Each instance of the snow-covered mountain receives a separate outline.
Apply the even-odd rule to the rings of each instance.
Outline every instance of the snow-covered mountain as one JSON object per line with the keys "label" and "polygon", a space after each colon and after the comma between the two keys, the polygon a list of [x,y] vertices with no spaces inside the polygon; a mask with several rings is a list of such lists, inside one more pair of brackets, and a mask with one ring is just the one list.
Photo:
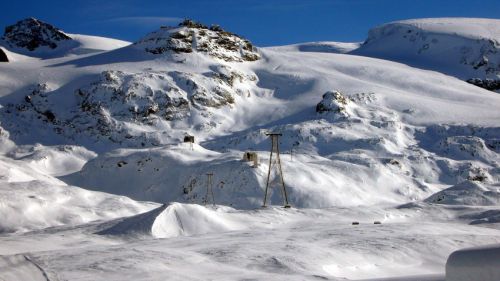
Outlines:
{"label": "snow-covered mountain", "polygon": [[[262,188],[268,142],[265,131],[283,132],[282,151],[296,153],[296,162],[285,161],[285,170],[298,170],[289,175],[292,200],[298,206],[322,206],[401,202],[429,197],[442,184],[454,185],[463,180],[476,179],[492,184],[498,183],[498,108],[500,96],[445,75],[378,59],[333,53],[305,52],[299,48],[256,48],[247,40],[216,27],[210,27],[187,20],[174,28],[164,27],[129,46],[91,56],[65,57],[47,61],[11,64],[4,66],[6,70],[23,69],[26,79],[13,78],[17,87],[2,97],[2,125],[15,143],[27,145],[39,142],[45,145],[80,145],[99,153],[98,157],[83,167],[82,174],[68,175],[67,180],[79,186],[160,202],[198,198],[203,191],[202,175],[198,170],[228,169],[216,179],[226,183],[224,193],[246,194],[247,200],[226,194],[224,203],[247,208],[261,203],[251,198],[258,197],[255,186]],[[185,134],[195,135],[196,142],[221,155],[204,161],[205,153],[195,155],[182,146],[178,152],[192,154],[194,158],[166,157],[181,141]],[[231,168],[246,150],[260,150],[262,168],[245,171],[249,180],[230,174]],[[103,153],[122,147],[134,149],[146,147],[146,152],[133,150],[111,160]],[[152,158],[159,177],[141,171],[142,159]],[[185,170],[172,174],[162,169],[171,166],[184,166]],[[382,184],[387,190],[382,193],[370,191],[372,186]],[[325,166],[329,167],[321,177],[321,185],[314,176]],[[193,180],[199,182],[188,195],[184,192]],[[124,182],[138,182],[127,189],[120,188]],[[132,163],[125,168],[115,165],[121,161]],[[176,173],[178,180],[165,185]],[[294,194],[309,194],[307,200]],[[120,175],[126,170],[124,175],[107,179],[110,174]],[[353,186],[344,196],[345,186]]]}
{"label": "snow-covered mountain", "polygon": [[125,46],[131,43],[124,41],[99,37],[73,34],[68,34],[52,25],[35,18],[28,18],[11,25],[7,26],[3,35],[0,39],[0,45],[9,50],[15,53],[42,58],[51,58],[74,54],[83,54],[104,51]]}
{"label": "snow-covered mountain", "polygon": [[[481,86],[480,80],[492,84],[500,80],[500,20],[494,19],[450,18],[441,18],[439,19],[425,19],[398,21],[382,25],[370,30],[366,41],[358,48],[350,52],[353,54],[369,56],[401,62],[416,67],[434,70],[466,80]],[[489,90],[500,90],[500,88],[490,85]]]}
{"label": "snow-covered mountain", "polygon": [[[480,243],[477,236],[462,236],[465,232],[479,229],[493,242],[500,241],[494,225],[488,230],[462,224],[489,225],[498,221],[497,207],[500,199],[500,94],[464,82],[473,77],[482,84],[498,80],[498,20],[466,19],[427,19],[391,23],[373,29],[364,43],[317,42],[257,49],[249,40],[221,28],[186,20],[176,27],[161,27],[131,44],[111,39],[69,34],[36,19],[27,19],[7,29],[2,44],[10,62],[0,63],[0,197],[9,204],[0,204],[0,214],[10,218],[0,223],[0,232],[35,230],[49,226],[66,225],[64,229],[56,228],[57,235],[86,235],[90,242],[109,247],[120,239],[159,238],[239,231],[255,234],[257,230],[273,231],[278,217],[286,221],[280,227],[288,231],[315,219],[321,222],[316,231],[325,232],[332,219],[344,222],[351,220],[383,220],[389,223],[424,221],[435,240],[413,244],[409,250],[420,258],[411,272],[435,273],[446,255],[456,248],[455,240],[471,246]],[[292,205],[306,210],[285,211],[273,208],[267,211],[248,211],[261,206],[268,171],[270,142],[266,132],[281,132],[280,145],[285,182]],[[390,276],[391,259],[381,265],[381,274],[369,276],[377,255],[370,247],[370,257],[361,256],[362,249],[355,248],[350,255],[366,262],[367,268],[356,271],[350,265],[327,262],[332,257],[324,253],[325,267],[317,268],[307,261],[312,254],[296,261],[302,268],[296,279],[309,279],[312,270],[334,277],[361,278]],[[207,173],[213,173],[213,187],[216,203],[227,206],[212,210],[190,203],[201,203],[207,195]],[[275,205],[283,203],[277,181],[272,173],[270,201]],[[73,272],[62,268],[57,253],[45,256],[63,276],[72,277]],[[404,260],[393,273],[405,273],[404,265],[415,259],[401,256],[408,248],[395,253],[384,245],[384,249]],[[444,243],[437,237],[444,235],[437,224],[447,220],[454,232]],[[243,160],[244,152],[256,152],[259,159],[257,167]],[[445,250],[430,260],[423,252],[437,246]],[[182,143],[186,135],[194,136],[195,144]],[[283,262],[271,259],[269,268],[280,267]],[[102,221],[75,228],[71,226],[98,219]],[[151,212],[129,218],[118,218],[145,211]],[[51,240],[60,250],[69,248]],[[34,220],[33,211],[43,215]],[[32,235],[49,235],[42,230]],[[18,261],[16,256],[4,262]],[[350,229],[336,230],[347,234]],[[52,211],[50,201],[57,203]],[[385,229],[375,236],[383,237]]]}

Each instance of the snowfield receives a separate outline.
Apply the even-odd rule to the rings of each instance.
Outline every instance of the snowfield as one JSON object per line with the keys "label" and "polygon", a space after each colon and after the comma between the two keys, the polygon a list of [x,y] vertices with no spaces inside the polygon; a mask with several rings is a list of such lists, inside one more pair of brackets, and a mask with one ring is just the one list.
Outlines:
{"label": "snowfield", "polygon": [[[208,26],[187,20],[176,27],[162,27],[133,43],[91,36],[70,34],[36,19],[26,19],[8,27],[0,42],[10,62],[0,62],[0,280],[369,280],[464,280],[449,276],[461,274],[462,254],[454,254],[458,261],[448,260],[449,254],[463,248],[500,243],[500,96],[495,89],[482,88],[466,82],[473,77],[493,87],[500,76],[500,31],[497,19],[417,19],[391,23],[372,29],[364,43],[313,42],[257,49],[251,42],[218,26]],[[271,173],[270,207],[262,208],[271,144],[267,132],[281,132],[280,147],[284,179],[292,208],[285,210],[276,173]],[[207,195],[207,173],[213,173],[214,206],[202,204]],[[258,164],[242,159],[246,152],[256,152]],[[185,136],[194,136],[194,144],[183,142]]]}

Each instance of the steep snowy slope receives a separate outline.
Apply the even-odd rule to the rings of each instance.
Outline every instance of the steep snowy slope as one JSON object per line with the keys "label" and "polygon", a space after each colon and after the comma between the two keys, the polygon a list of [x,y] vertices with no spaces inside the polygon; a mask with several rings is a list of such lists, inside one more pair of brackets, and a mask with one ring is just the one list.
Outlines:
{"label": "steep snowy slope", "polygon": [[367,40],[357,49],[351,52],[353,54],[376,57],[405,63],[419,68],[435,70],[466,80],[473,78],[477,78],[481,80],[490,79],[494,81],[500,80],[500,20],[494,19],[448,18],[433,18],[401,21],[385,24],[370,30]]}

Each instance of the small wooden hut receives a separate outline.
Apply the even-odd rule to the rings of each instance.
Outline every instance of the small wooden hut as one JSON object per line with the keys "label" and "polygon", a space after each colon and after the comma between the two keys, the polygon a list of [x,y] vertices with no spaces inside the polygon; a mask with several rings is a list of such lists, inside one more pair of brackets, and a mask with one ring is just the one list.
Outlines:
{"label": "small wooden hut", "polygon": [[253,167],[257,167],[258,165],[258,154],[256,152],[246,151],[243,156],[243,160],[249,162],[253,162]]}

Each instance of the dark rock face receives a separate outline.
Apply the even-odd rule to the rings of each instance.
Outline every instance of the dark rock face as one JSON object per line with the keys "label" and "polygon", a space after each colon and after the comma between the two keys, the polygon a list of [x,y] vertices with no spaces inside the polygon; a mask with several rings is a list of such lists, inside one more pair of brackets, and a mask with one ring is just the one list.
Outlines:
{"label": "dark rock face", "polygon": [[53,49],[57,48],[59,42],[72,39],[60,30],[57,28],[49,24],[33,18],[27,18],[5,28],[5,32],[2,39],[5,42],[11,47],[16,47],[28,49],[29,51],[33,51],[40,47],[44,47],[45,46]]}
{"label": "dark rock face", "polygon": [[0,48],[0,62],[9,62],[9,60],[6,54],[3,50],[3,49]]}
{"label": "dark rock face", "polygon": [[496,91],[500,90],[500,80],[489,79],[471,78],[473,79],[468,79],[467,82],[469,83],[488,90],[492,91]]}

